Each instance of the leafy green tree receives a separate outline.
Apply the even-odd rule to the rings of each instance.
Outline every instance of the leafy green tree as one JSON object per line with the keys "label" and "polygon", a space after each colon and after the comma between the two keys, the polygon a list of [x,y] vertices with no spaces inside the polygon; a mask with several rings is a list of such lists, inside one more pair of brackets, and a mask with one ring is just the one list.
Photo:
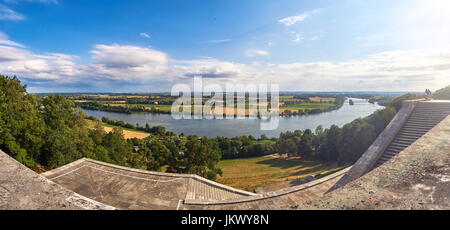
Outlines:
{"label": "leafy green tree", "polygon": [[42,116],[37,109],[40,105],[40,101],[35,95],[26,93],[26,85],[22,86],[21,83],[17,77],[9,78],[10,77],[0,75],[0,103],[1,109],[0,114],[2,122],[0,122],[1,127],[0,130],[3,134],[0,138],[0,147],[20,162],[32,168],[34,168],[41,155],[41,147],[44,142],[43,136],[45,132],[45,126],[42,120]]}
{"label": "leafy green tree", "polygon": [[328,131],[326,133],[326,141],[324,145],[325,150],[321,152],[323,153],[319,156],[322,160],[329,161],[333,161],[337,160],[338,156],[340,155],[338,146],[341,141],[341,130],[338,126],[334,125],[332,125]]}
{"label": "leafy green tree", "polygon": [[171,157],[171,153],[170,151],[162,141],[152,141],[149,146],[154,158],[159,164],[160,166],[165,165],[168,163],[168,159],[170,155]]}
{"label": "leafy green tree", "polygon": [[104,138],[103,141],[102,146],[108,150],[109,154],[109,156],[113,162],[120,165],[127,166],[127,156],[132,155],[132,145],[126,141],[123,134],[123,130],[120,128],[113,128],[112,132],[108,133]]}
{"label": "leafy green tree", "polygon": [[311,130],[310,129],[306,129],[303,133],[300,143],[298,146],[298,152],[301,156],[306,158],[310,158],[312,153],[312,144],[314,136]]}
{"label": "leafy green tree", "polygon": [[222,175],[221,169],[217,167],[217,163],[220,161],[221,157],[220,151],[217,144],[214,140],[204,137],[200,139],[197,136],[193,135],[188,137],[185,146],[186,167],[185,169],[187,173],[192,173],[204,177],[208,179],[215,180],[217,176],[217,174]]}

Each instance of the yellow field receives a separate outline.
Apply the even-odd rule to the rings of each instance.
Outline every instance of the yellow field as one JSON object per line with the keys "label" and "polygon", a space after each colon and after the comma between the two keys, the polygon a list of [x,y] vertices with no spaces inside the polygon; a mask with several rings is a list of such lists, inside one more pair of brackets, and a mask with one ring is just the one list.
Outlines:
{"label": "yellow field", "polygon": [[[146,138],[147,137],[151,135],[149,133],[139,132],[137,131],[123,130],[124,137],[127,139],[135,138],[142,139]],[[113,128],[111,127],[103,126],[104,130],[107,132],[112,132]]]}
{"label": "yellow field", "polygon": [[[124,136],[127,139],[135,138],[142,139],[147,137],[151,135],[150,134],[145,132],[132,130],[123,128],[122,127]],[[112,131],[114,126],[106,124],[102,122],[100,122],[106,132],[110,132]],[[88,127],[92,129],[95,127],[95,122],[91,120],[86,120],[88,123]]]}
{"label": "yellow field", "polygon": [[327,98],[323,97],[310,97],[309,100],[311,101],[318,102],[322,101],[323,102],[334,102],[335,100],[335,98],[331,97]]}
{"label": "yellow field", "polygon": [[218,177],[218,182],[232,187],[248,191],[252,191],[258,187],[272,185],[303,178],[314,175],[334,172],[338,169],[334,163],[326,163],[310,161],[298,159],[283,159],[271,156],[254,158],[227,160],[220,161],[218,166],[223,170],[223,177]]}

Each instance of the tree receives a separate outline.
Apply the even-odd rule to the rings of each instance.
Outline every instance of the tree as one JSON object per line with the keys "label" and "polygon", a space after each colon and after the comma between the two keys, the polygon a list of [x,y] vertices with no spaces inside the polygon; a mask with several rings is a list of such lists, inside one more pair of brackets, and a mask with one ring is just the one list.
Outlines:
{"label": "tree", "polygon": [[339,150],[338,145],[341,141],[341,131],[339,127],[335,125],[332,125],[328,131],[326,133],[326,141],[324,146],[325,150],[322,153],[320,157],[322,160],[329,161],[336,161],[339,155]]}
{"label": "tree", "polygon": [[112,132],[109,133],[104,137],[102,145],[104,148],[108,150],[109,154],[109,156],[113,162],[120,165],[127,166],[127,156],[132,154],[132,146],[127,142],[126,141],[123,134],[123,130],[120,128],[113,128]]}
{"label": "tree", "polygon": [[179,148],[175,142],[170,140],[166,140],[165,143],[166,146],[170,152],[169,157],[168,155],[167,163],[168,167],[166,171],[168,172],[175,173],[182,173],[184,164],[183,153],[181,153]]}
{"label": "tree", "polygon": [[[168,163],[168,159],[171,154],[170,150],[165,146],[163,142],[159,141],[152,141],[149,146],[155,160],[156,161],[158,162],[160,166],[165,165]],[[160,170],[161,169],[157,170],[160,171]]]}
{"label": "tree", "polygon": [[43,148],[43,161],[51,168],[57,167],[76,160],[82,157],[92,155],[94,148],[94,143],[89,137],[89,133],[87,128],[87,124],[84,118],[86,117],[84,111],[74,108],[74,104],[61,95],[51,95],[43,99],[43,114],[45,123],[48,128],[45,136],[46,142]]}
{"label": "tree", "polygon": [[0,131],[2,134],[0,138],[0,147],[17,160],[34,169],[36,163],[39,159],[41,154],[41,148],[44,142],[43,136],[45,132],[45,127],[42,120],[42,116],[37,109],[40,104],[40,100],[34,95],[26,93],[26,85],[22,86],[21,83],[17,77],[9,78],[10,77],[0,75],[0,116],[2,121],[0,123]]}
{"label": "tree", "polygon": [[186,173],[193,173],[211,180],[216,180],[217,174],[222,175],[221,169],[217,167],[217,163],[220,161],[221,157],[220,151],[217,144],[214,140],[204,137],[200,139],[196,135],[187,136],[187,140],[185,146]]}
{"label": "tree", "polygon": [[301,138],[300,144],[298,146],[298,152],[301,156],[306,158],[310,158],[312,153],[312,142],[314,137],[312,132],[310,129],[306,129],[303,134]]}

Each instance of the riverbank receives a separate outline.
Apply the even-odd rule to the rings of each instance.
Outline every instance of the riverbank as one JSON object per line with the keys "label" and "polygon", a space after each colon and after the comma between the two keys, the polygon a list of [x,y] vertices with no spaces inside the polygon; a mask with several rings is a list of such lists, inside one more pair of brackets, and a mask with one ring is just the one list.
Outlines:
{"label": "riverbank", "polygon": [[[172,114],[172,105],[177,99],[168,95],[152,96],[109,95],[98,94],[100,95],[71,95],[67,96],[77,106],[87,110],[92,110],[130,114],[139,113],[168,114]],[[281,95],[279,98],[279,116],[291,116],[315,114],[336,110],[342,107],[346,97],[342,96],[326,96],[328,97],[313,95]],[[243,116],[254,116],[259,114],[258,108],[270,106],[270,104],[264,103],[251,104],[256,108],[250,108],[250,102],[246,100],[245,108],[237,108],[232,112],[234,117]],[[218,104],[211,111],[213,116],[226,116],[228,111],[223,108],[225,101],[217,101]],[[192,115],[198,106],[188,105],[179,106],[177,110],[182,111],[190,110]],[[203,98],[203,107],[209,98]],[[237,96],[234,100],[238,100]]]}
{"label": "riverbank", "polygon": [[278,137],[281,132],[309,129],[314,130],[320,125],[324,128],[328,128],[333,125],[342,126],[358,118],[363,118],[384,107],[377,104],[370,104],[367,100],[354,98],[355,106],[350,106],[347,100],[340,109],[322,113],[299,116],[279,117],[278,128],[271,130],[261,130],[260,125],[264,122],[260,119],[199,119],[186,119],[176,120],[169,114],[154,114],[150,113],[128,114],[90,110],[86,110],[87,116],[94,116],[101,120],[103,116],[115,120],[120,120],[133,125],[139,124],[141,127],[145,127],[147,123],[151,126],[162,126],[175,133],[180,134],[204,136],[214,138],[218,136],[229,137],[233,137],[245,135],[250,135],[257,137],[264,135],[270,138],[274,137]]}

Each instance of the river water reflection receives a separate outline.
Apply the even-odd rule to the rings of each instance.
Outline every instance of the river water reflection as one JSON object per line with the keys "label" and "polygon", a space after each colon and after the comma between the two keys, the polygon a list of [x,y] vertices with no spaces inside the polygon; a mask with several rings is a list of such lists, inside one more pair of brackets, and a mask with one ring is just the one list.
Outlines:
{"label": "river water reflection", "polygon": [[192,119],[188,120],[174,120],[170,114],[154,114],[150,113],[128,114],[90,110],[86,110],[87,115],[94,116],[98,118],[107,117],[114,120],[121,120],[130,124],[143,126],[147,123],[151,126],[165,126],[168,130],[176,133],[193,134],[200,136],[216,137],[217,136],[232,137],[246,135],[251,135],[258,137],[263,134],[269,137],[279,137],[280,132],[298,130],[311,129],[314,131],[317,126],[321,124],[324,128],[328,128],[334,124],[340,127],[358,118],[362,118],[371,114],[375,111],[384,107],[367,101],[368,100],[352,98],[354,105],[350,106],[347,99],[343,107],[335,111],[318,114],[297,116],[285,117],[280,117],[278,129],[268,131],[260,130],[260,124],[261,120],[257,119],[234,119],[230,120],[224,119],[218,119],[206,120],[208,119],[196,120]]}

